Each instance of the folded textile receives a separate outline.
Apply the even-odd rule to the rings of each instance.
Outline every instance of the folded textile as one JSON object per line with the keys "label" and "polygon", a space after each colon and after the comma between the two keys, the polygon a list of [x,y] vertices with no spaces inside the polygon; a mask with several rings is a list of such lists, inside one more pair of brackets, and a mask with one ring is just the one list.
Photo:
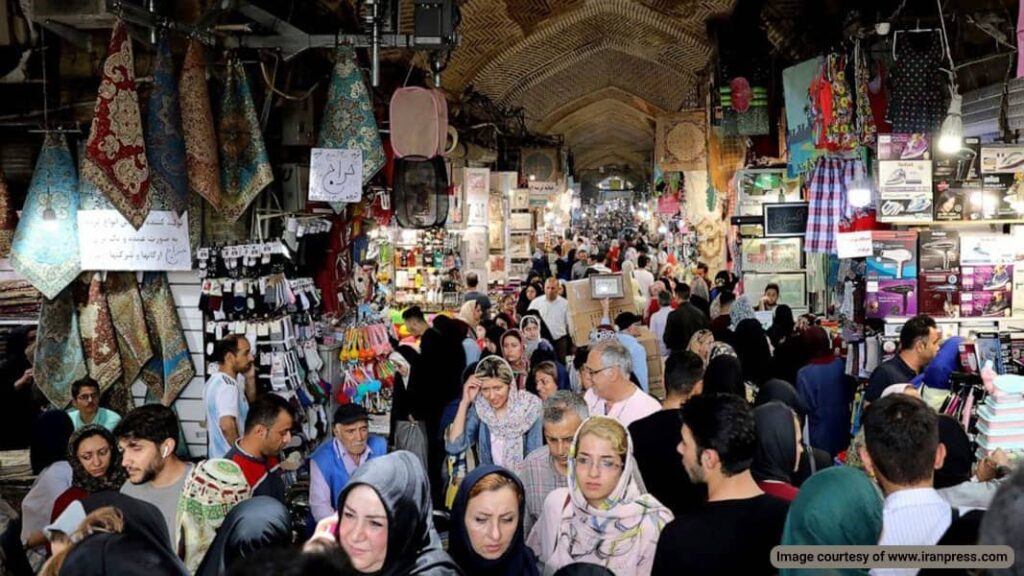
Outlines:
{"label": "folded textile", "polygon": [[154,399],[159,400],[165,405],[170,405],[195,375],[191,357],[165,273],[161,272],[146,272],[140,289],[145,319],[153,352],[152,357],[142,370],[142,377],[148,389],[152,392]]}
{"label": "folded textile", "polygon": [[78,182],[74,164],[63,134],[48,133],[45,137],[13,240],[10,259],[12,268],[47,297],[53,299],[78,276],[81,270],[77,228]]}
{"label": "folded textile", "polygon": [[151,190],[153,209],[175,211],[179,216],[188,209],[188,194],[189,190],[184,137],[182,133],[182,120],[179,102],[178,88],[174,75],[174,65],[171,51],[169,34],[164,34],[158,44],[153,73],[153,85],[149,102],[145,141],[147,157],[151,173]]}
{"label": "folded textile", "polygon": [[0,258],[5,258],[9,256],[12,242],[17,223],[17,215],[11,199],[5,176],[0,171]]}
{"label": "folded textile", "polygon": [[118,20],[115,24],[103,70],[83,165],[82,178],[90,181],[105,194],[119,212],[137,229],[141,227],[150,211],[151,201],[149,193],[150,173],[145,148],[141,117],[136,87],[132,46],[124,21]]}
{"label": "folded textile", "polygon": [[102,392],[121,380],[122,368],[118,348],[117,338],[114,332],[113,324],[103,285],[99,273],[87,273],[83,277],[83,281],[74,285],[80,335],[89,375],[93,379],[98,383]]}
{"label": "folded textile", "polygon": [[236,221],[245,212],[249,205],[274,178],[269,159],[262,138],[262,134],[245,71],[240,61],[235,60],[229,63],[218,124],[218,136],[221,166],[221,195],[218,210],[223,217],[232,222]]}
{"label": "folded textile", "polygon": [[71,400],[71,383],[88,375],[79,330],[78,316],[73,301],[71,287],[59,292],[53,300],[44,300],[40,313],[37,335],[37,345],[34,360],[34,383],[52,404],[60,409],[69,405]]}

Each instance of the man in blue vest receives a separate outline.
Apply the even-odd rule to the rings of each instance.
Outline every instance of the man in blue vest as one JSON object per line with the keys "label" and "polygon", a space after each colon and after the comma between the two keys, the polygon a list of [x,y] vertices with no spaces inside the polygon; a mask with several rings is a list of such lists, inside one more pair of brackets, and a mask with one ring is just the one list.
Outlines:
{"label": "man in blue vest", "polygon": [[368,429],[369,415],[361,405],[353,404],[345,404],[337,408],[334,415],[333,437],[320,446],[310,457],[310,507],[316,522],[335,514],[338,497],[356,469],[367,461],[385,455],[387,450],[386,438],[369,435]]}

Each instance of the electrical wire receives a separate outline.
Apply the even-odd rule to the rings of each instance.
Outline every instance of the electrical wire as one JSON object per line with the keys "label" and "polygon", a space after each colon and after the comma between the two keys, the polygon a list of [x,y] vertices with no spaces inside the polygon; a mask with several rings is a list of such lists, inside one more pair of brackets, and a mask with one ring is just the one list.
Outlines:
{"label": "electrical wire", "polygon": [[951,85],[955,91],[957,87],[956,72],[956,67],[951,54],[949,39],[947,34],[941,0],[936,0],[940,22],[943,43],[950,66],[949,74]]}
{"label": "electrical wire", "polygon": [[304,94],[300,96],[296,96],[282,92],[275,87],[268,74],[265,63],[261,60],[259,62],[262,77],[267,88],[276,95],[290,101],[304,101],[311,97],[314,92],[319,86],[321,81],[317,81],[313,86],[306,90]]}

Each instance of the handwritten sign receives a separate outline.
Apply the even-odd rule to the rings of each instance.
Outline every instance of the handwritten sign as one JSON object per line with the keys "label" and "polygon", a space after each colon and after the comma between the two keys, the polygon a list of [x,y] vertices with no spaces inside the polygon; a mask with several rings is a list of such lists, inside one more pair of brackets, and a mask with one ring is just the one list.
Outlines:
{"label": "handwritten sign", "polygon": [[805,236],[808,217],[808,203],[803,202],[799,203],[763,203],[764,231],[764,237],[793,236]]}
{"label": "handwritten sign", "polygon": [[872,255],[872,236],[871,231],[861,231],[857,232],[838,233],[836,245],[839,258],[854,258],[867,257]]}
{"label": "handwritten sign", "polygon": [[465,199],[467,212],[466,225],[471,227],[476,226],[484,227],[488,225],[489,179],[490,169],[465,168],[463,184],[465,191]]}
{"label": "handwritten sign", "polygon": [[83,269],[90,270],[123,271],[181,271],[190,270],[192,265],[189,238],[188,213],[180,216],[171,211],[151,211],[142,226],[137,230],[115,210],[80,210],[77,214],[80,252]]}
{"label": "handwritten sign", "polygon": [[357,149],[337,149],[313,148],[311,154],[308,200],[313,201],[324,201],[334,203],[355,203],[360,201],[362,196],[363,168],[362,151]]}

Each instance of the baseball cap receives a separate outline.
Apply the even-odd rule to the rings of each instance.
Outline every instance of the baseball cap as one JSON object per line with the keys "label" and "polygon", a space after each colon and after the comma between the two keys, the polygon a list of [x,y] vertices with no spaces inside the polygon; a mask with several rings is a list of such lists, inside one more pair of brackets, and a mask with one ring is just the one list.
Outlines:
{"label": "baseball cap", "polygon": [[350,403],[339,406],[335,411],[333,421],[333,425],[345,425],[360,421],[369,421],[369,415],[365,408],[359,404]]}

